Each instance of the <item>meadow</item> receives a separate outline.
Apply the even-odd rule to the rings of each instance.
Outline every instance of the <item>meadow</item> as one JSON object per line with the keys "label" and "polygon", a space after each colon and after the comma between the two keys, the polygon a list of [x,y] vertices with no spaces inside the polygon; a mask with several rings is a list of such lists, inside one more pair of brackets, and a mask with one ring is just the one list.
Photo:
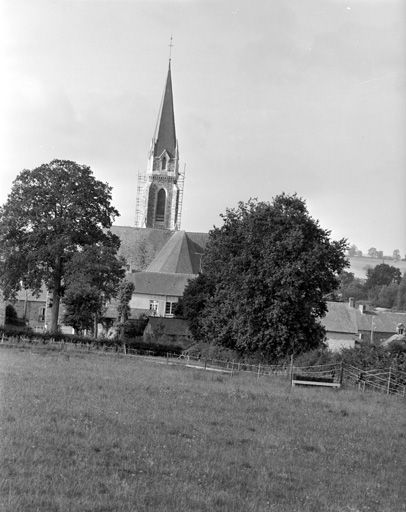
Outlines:
{"label": "meadow", "polygon": [[402,276],[406,271],[406,260],[396,261],[389,259],[382,259],[366,257],[349,257],[350,267],[346,269],[348,272],[352,272],[356,278],[365,279],[368,266],[373,268],[378,265],[384,263],[390,266],[393,266],[400,269]]}
{"label": "meadow", "polygon": [[400,512],[406,510],[406,400],[401,397],[317,388],[290,388],[288,379],[280,377],[255,378],[243,374],[229,375],[196,369],[149,362],[144,359],[0,347],[0,502],[2,511],[81,512],[205,511],[350,512]]}

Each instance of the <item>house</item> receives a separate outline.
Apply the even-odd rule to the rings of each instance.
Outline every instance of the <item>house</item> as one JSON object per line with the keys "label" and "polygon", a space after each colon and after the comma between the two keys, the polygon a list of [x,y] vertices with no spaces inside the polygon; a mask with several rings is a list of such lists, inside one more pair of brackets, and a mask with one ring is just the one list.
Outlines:
{"label": "house", "polygon": [[341,348],[349,348],[354,347],[359,340],[367,340],[373,342],[382,342],[397,333],[398,324],[402,323],[406,324],[406,312],[395,312],[379,308],[375,309],[369,308],[366,305],[362,304],[357,307],[354,299],[350,298],[348,303],[334,302],[327,302],[328,311],[325,316],[320,322],[326,328],[327,343],[331,350],[338,350]]}
{"label": "house", "polygon": [[[126,259],[127,279],[135,284],[135,289],[130,305],[132,318],[137,318],[141,313],[169,318],[173,317],[174,306],[182,295],[188,280],[196,276],[201,269],[202,258],[209,234],[181,231],[181,218],[183,198],[184,171],[179,171],[179,149],[176,134],[173,100],[171,63],[170,61],[166,80],[163,99],[149,153],[146,172],[138,175],[136,211],[136,227],[122,226],[112,226],[111,231],[121,239],[120,255]],[[23,290],[19,295],[15,307],[19,318],[25,320],[28,325],[37,330],[45,330],[49,319],[52,306],[43,292],[38,299],[28,291]],[[113,320],[117,317],[116,302],[112,301],[107,308],[105,318]],[[63,317],[63,310],[61,306],[60,323]],[[70,329],[62,325],[62,330]]]}
{"label": "house", "polygon": [[400,322],[397,326],[397,332],[382,343],[383,347],[388,345],[392,342],[394,341],[404,343],[406,346],[406,329],[404,324]]}

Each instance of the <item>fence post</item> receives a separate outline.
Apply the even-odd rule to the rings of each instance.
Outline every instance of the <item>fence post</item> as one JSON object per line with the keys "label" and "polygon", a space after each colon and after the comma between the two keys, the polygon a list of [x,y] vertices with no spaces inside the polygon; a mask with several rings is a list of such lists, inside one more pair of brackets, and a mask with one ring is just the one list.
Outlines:
{"label": "fence post", "polygon": [[207,358],[205,358],[204,364],[204,368],[206,371],[207,367]]}
{"label": "fence post", "polygon": [[231,375],[232,377],[234,373],[234,360],[232,360],[232,364]]}
{"label": "fence post", "polygon": [[126,346],[125,342],[123,345],[123,350],[125,356],[127,353]]}
{"label": "fence post", "polygon": [[391,367],[389,367],[388,383],[387,386],[387,394],[390,394],[390,390],[391,376]]}
{"label": "fence post", "polygon": [[291,356],[290,373],[290,381],[292,384],[293,378],[293,353]]}
{"label": "fence post", "polygon": [[341,361],[340,365],[340,369],[339,382],[341,388],[343,381],[344,365],[343,361]]}
{"label": "fence post", "polygon": [[258,367],[257,379],[259,379],[260,375],[260,368],[261,366],[259,362]]}

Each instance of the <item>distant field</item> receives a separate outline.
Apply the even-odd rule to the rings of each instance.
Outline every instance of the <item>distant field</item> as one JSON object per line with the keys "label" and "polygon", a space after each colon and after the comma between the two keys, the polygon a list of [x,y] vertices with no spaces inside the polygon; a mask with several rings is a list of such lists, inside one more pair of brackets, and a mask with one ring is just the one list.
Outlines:
{"label": "distant field", "polygon": [[396,267],[400,269],[403,275],[406,271],[406,261],[402,261],[384,260],[375,258],[363,257],[351,257],[347,259],[349,259],[351,266],[347,271],[353,272],[356,278],[366,278],[366,271],[365,267],[369,266],[373,267],[384,262],[389,265]]}
{"label": "distant field", "polygon": [[217,373],[111,356],[81,355],[0,348],[0,433],[0,499],[2,512],[36,511],[45,512],[145,512],[181,511],[232,512],[397,512],[406,511],[406,403],[404,398],[365,394],[343,390],[290,388],[287,380],[275,377],[259,379],[238,374],[232,377]]}

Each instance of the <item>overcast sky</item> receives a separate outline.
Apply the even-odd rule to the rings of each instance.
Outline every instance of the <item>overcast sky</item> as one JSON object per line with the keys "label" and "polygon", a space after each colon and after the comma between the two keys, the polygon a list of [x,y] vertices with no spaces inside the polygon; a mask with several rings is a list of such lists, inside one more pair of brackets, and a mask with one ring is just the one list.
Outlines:
{"label": "overcast sky", "polygon": [[167,75],[170,38],[173,34],[172,71],[176,126],[182,167],[187,166],[181,229],[204,232],[223,223],[218,215],[253,196],[266,201],[283,192],[304,197],[311,215],[332,232],[332,239],[347,238],[365,253],[372,246],[390,255],[395,248],[406,254],[406,2],[402,0],[126,0],[2,0],[3,48],[2,132],[0,205],[6,201],[13,180],[23,168],[32,169],[57,157],[89,165],[97,178],[113,186],[113,203],[121,214],[115,224],[134,226],[138,170],[146,170],[148,152]]}

